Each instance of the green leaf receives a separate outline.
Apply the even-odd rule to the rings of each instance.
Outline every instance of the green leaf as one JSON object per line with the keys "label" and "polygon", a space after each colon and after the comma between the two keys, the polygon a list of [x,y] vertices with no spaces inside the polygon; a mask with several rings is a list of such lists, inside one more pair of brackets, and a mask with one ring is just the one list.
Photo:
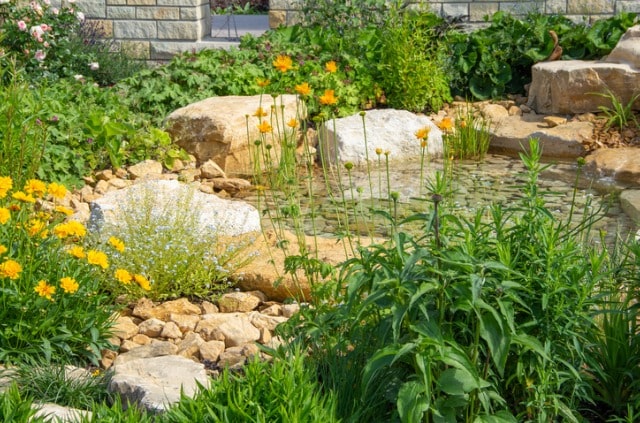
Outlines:
{"label": "green leaf", "polygon": [[463,395],[472,391],[475,389],[479,389],[482,387],[470,372],[457,368],[449,368],[443,372],[438,380],[438,384],[441,390],[446,393],[452,395]]}
{"label": "green leaf", "polygon": [[401,421],[407,423],[419,423],[422,421],[424,413],[429,409],[427,398],[425,396],[425,390],[423,386],[416,381],[410,381],[403,384],[398,393],[397,402],[397,408]]}
{"label": "green leaf", "polygon": [[492,307],[492,312],[488,313],[482,313],[480,316],[480,337],[486,341],[491,353],[491,357],[500,375],[503,376],[509,350],[511,336],[505,330],[505,326],[500,318],[496,317],[497,313]]}
{"label": "green leaf", "polygon": [[480,415],[475,418],[474,423],[517,423],[517,420],[509,411],[503,410],[495,414],[489,415]]}

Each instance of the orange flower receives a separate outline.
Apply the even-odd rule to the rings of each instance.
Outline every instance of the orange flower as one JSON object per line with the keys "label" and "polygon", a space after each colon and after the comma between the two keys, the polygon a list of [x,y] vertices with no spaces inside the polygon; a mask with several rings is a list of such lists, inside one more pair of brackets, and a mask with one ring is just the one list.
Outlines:
{"label": "orange flower", "polygon": [[53,182],[49,184],[47,189],[49,194],[53,197],[57,199],[62,199],[66,196],[67,190],[65,186],[54,182]]}
{"label": "orange flower", "polygon": [[34,236],[43,232],[46,228],[46,224],[42,220],[36,219],[30,219],[28,223],[24,226],[30,236]]}
{"label": "orange flower", "polygon": [[98,251],[94,250],[90,250],[87,254],[87,263],[95,265],[102,267],[103,269],[107,269],[109,265],[108,264],[108,259],[105,253]]}
{"label": "orange flower", "polygon": [[270,84],[270,80],[268,79],[258,78],[256,82],[259,87],[263,88],[269,85]]}
{"label": "orange flower", "polygon": [[125,248],[125,245],[123,241],[118,238],[111,236],[108,240],[108,242],[113,248],[119,252],[123,252]]}
{"label": "orange flower", "polygon": [[258,126],[258,131],[259,129],[260,133],[267,133],[272,131],[272,127],[271,126],[267,121],[263,120]]}
{"label": "orange flower", "polygon": [[325,64],[325,70],[330,73],[334,73],[337,72],[337,65],[335,61],[331,60]]}
{"label": "orange flower", "polygon": [[333,105],[337,103],[337,99],[334,94],[334,90],[328,90],[330,89],[324,91],[324,93],[319,99],[320,104],[325,105]]}
{"label": "orange flower", "polygon": [[0,245],[0,255],[1,255],[7,252],[8,251],[7,247],[1,244]]}
{"label": "orange flower", "polygon": [[78,291],[79,287],[79,285],[75,279],[70,277],[64,277],[60,279],[60,287],[65,291],[63,292],[68,293],[72,294]]}
{"label": "orange flower", "polygon": [[295,88],[296,92],[302,96],[308,96],[311,92],[311,88],[307,82],[305,82],[295,86]]}
{"label": "orange flower", "polygon": [[422,128],[415,132],[415,136],[420,140],[427,140],[430,132],[430,127],[428,126],[426,126]]}
{"label": "orange flower", "polygon": [[258,117],[258,118],[262,117],[267,116],[267,113],[262,107],[258,107],[253,115],[254,117]]}
{"label": "orange flower", "polygon": [[67,253],[77,258],[81,259],[86,257],[86,253],[84,251],[83,247],[78,245],[75,245],[67,250]]}
{"label": "orange flower", "polygon": [[55,294],[56,289],[54,286],[50,285],[44,280],[40,280],[34,289],[35,292],[41,297],[43,297],[49,300],[52,300],[52,295]]}
{"label": "orange flower", "polygon": [[32,196],[25,193],[21,191],[16,191],[11,197],[19,201],[30,203],[35,203],[36,199]]}
{"label": "orange flower", "polygon": [[0,224],[5,224],[10,218],[11,214],[9,209],[2,207],[0,207]]}
{"label": "orange flower", "polygon": [[278,55],[274,61],[273,62],[273,66],[279,71],[283,73],[288,71],[288,70],[292,69],[292,60],[289,56],[285,55]]}
{"label": "orange flower", "polygon": [[0,277],[7,277],[11,279],[18,279],[19,275],[22,270],[22,266],[17,262],[13,260],[9,259],[0,264]]}
{"label": "orange flower", "polygon": [[151,289],[150,281],[145,277],[139,274],[135,274],[134,273],[133,278],[143,290],[148,291]]}
{"label": "orange flower", "polygon": [[451,131],[453,128],[454,124],[453,120],[449,117],[444,117],[441,122],[437,125],[442,131],[447,132]]}
{"label": "orange flower", "polygon": [[296,128],[298,125],[298,123],[296,119],[295,118],[291,118],[287,124],[290,128]]}
{"label": "orange flower", "polygon": [[71,216],[74,212],[73,210],[67,207],[60,205],[56,206],[55,205],[54,211],[61,213],[67,216]]}
{"label": "orange flower", "polygon": [[0,199],[4,198],[9,190],[12,188],[13,184],[11,177],[0,177]]}
{"label": "orange flower", "polygon": [[25,192],[30,195],[34,195],[39,198],[43,197],[46,191],[46,184],[39,180],[35,179],[31,179],[26,182],[24,189]]}
{"label": "orange flower", "polygon": [[133,276],[125,269],[119,268],[114,272],[114,277],[120,282],[125,285],[126,285],[130,284],[133,279]]}

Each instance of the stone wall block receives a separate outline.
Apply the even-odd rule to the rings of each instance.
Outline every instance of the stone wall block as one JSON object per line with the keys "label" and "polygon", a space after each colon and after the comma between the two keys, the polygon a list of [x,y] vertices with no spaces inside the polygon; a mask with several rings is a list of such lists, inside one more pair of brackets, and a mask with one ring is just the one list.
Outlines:
{"label": "stone wall block", "polygon": [[114,37],[125,39],[141,39],[146,40],[156,38],[158,38],[158,29],[155,21],[129,20],[119,20],[114,22]]}
{"label": "stone wall block", "polygon": [[157,6],[168,6],[191,7],[196,7],[200,6],[204,4],[209,4],[209,1],[197,0],[157,0]]}
{"label": "stone wall block", "polygon": [[196,7],[184,7],[180,8],[180,20],[195,21],[203,19],[211,20],[211,11],[210,6],[207,4]]}
{"label": "stone wall block", "polygon": [[91,18],[106,18],[106,0],[84,0],[80,5],[82,11],[86,17]]}
{"label": "stone wall block", "polygon": [[127,5],[134,6],[152,6],[156,5],[156,0],[127,0]]}
{"label": "stone wall block", "polygon": [[136,19],[136,8],[128,6],[107,6],[107,18],[115,20]]}
{"label": "stone wall block", "polygon": [[136,7],[136,19],[155,20],[178,20],[181,18],[180,13],[180,9],[176,7],[152,7]]}
{"label": "stone wall block", "polygon": [[596,14],[613,14],[615,11],[615,0],[568,0],[567,5],[567,13],[572,14],[581,14],[585,15],[587,14],[591,15]]}
{"label": "stone wall block", "polygon": [[206,35],[203,27],[205,22],[189,21],[185,22],[179,21],[158,21],[158,38],[166,40],[198,40],[202,38],[202,36]]}

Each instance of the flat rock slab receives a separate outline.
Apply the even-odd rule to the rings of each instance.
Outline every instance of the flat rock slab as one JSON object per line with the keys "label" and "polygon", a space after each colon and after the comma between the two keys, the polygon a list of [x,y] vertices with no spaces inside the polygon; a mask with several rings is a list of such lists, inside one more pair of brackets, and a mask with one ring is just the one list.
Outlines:
{"label": "flat rock slab", "polygon": [[366,165],[367,153],[370,162],[374,163],[377,159],[376,148],[389,153],[389,160],[397,162],[410,159],[415,160],[421,158],[421,144],[415,135],[416,131],[428,126],[430,130],[427,142],[427,155],[434,157],[442,156],[443,149],[442,132],[427,116],[414,114],[405,110],[381,109],[367,111],[364,118],[359,114],[326,122],[326,136],[319,136],[319,143],[322,160],[332,165],[350,162],[357,166]]}
{"label": "flat rock slab", "polygon": [[210,382],[207,374],[204,365],[183,357],[172,355],[140,359],[114,365],[113,369],[114,373],[109,386],[110,390],[119,394],[123,400],[123,404],[130,403],[136,403],[147,410],[155,413],[163,411],[180,400],[181,391],[188,396],[194,396],[198,389],[198,383],[207,388]]}
{"label": "flat rock slab", "polygon": [[638,224],[640,224],[640,189],[628,189],[621,192],[620,197],[620,203],[623,210],[632,220]]}
{"label": "flat rock slab", "polygon": [[544,156],[563,158],[573,158],[584,156],[587,152],[584,144],[593,138],[593,123],[573,121],[551,127],[545,120],[545,116],[533,114],[526,114],[522,116],[510,116],[501,119],[490,128],[491,136],[490,147],[493,152],[517,153],[529,150],[529,138],[539,138]]}
{"label": "flat rock slab", "polygon": [[586,170],[600,177],[610,177],[616,181],[626,183],[632,186],[640,186],[640,148],[636,148],[626,147],[627,148],[605,149],[598,149],[586,157]]}

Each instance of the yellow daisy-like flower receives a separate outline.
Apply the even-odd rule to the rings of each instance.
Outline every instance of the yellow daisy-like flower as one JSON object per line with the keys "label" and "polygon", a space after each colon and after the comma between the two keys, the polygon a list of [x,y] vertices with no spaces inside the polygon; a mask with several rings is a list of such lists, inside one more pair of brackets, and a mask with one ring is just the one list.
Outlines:
{"label": "yellow daisy-like flower", "polygon": [[47,189],[49,194],[53,197],[57,199],[62,199],[66,196],[67,192],[66,186],[53,182],[49,184]]}
{"label": "yellow daisy-like flower", "polygon": [[292,118],[288,121],[287,126],[289,126],[291,128],[296,128],[298,125],[298,121],[294,118]]}
{"label": "yellow daisy-like flower", "polygon": [[67,293],[72,294],[78,291],[79,287],[79,285],[77,281],[73,278],[69,277],[64,277],[60,279],[60,286],[66,294]]}
{"label": "yellow daisy-like flower", "polygon": [[311,88],[307,82],[306,82],[296,85],[295,86],[295,91],[302,96],[308,96],[311,92]]}
{"label": "yellow daisy-like flower", "polygon": [[61,213],[67,216],[69,216],[73,215],[74,211],[70,208],[64,206],[58,205],[59,206],[55,206],[54,211]]}
{"label": "yellow daisy-like flower", "polygon": [[28,203],[35,203],[35,201],[36,201],[34,197],[21,191],[16,191],[12,196],[12,198],[16,199],[16,200]]}
{"label": "yellow daisy-like flower", "polygon": [[123,241],[113,236],[108,239],[108,243],[115,249],[119,252],[123,252],[125,248],[125,245]]}
{"label": "yellow daisy-like flower", "polygon": [[325,70],[330,73],[334,73],[337,72],[337,65],[335,61],[331,60],[325,64]]}
{"label": "yellow daisy-like flower", "polygon": [[130,284],[133,279],[133,277],[130,272],[129,272],[125,269],[119,268],[114,272],[114,277],[121,283],[125,285],[126,285]]}
{"label": "yellow daisy-like flower", "polygon": [[42,198],[45,194],[47,189],[46,184],[42,181],[35,179],[29,179],[24,186],[24,190],[27,194],[32,195],[38,198]]}
{"label": "yellow daisy-like flower", "polygon": [[333,105],[337,103],[337,99],[334,94],[334,90],[327,89],[322,96],[320,96],[319,100],[320,104],[325,105]]}
{"label": "yellow daisy-like flower", "polygon": [[1,244],[0,245],[0,255],[1,255],[7,252],[8,251],[7,247]]}
{"label": "yellow daisy-like flower", "polygon": [[427,140],[430,133],[431,128],[428,126],[426,126],[422,128],[415,132],[415,137],[420,140]]}
{"label": "yellow daisy-like flower", "polygon": [[81,259],[86,257],[86,254],[82,246],[76,245],[75,245],[69,249],[68,248],[67,253],[77,258]]}
{"label": "yellow daisy-like flower", "polygon": [[441,122],[437,124],[438,127],[445,132],[449,132],[453,129],[454,125],[453,119],[449,117],[444,117]]}
{"label": "yellow daisy-like flower", "polygon": [[6,208],[2,207],[0,207],[0,224],[4,224],[10,219],[11,215],[10,210]]}
{"label": "yellow daisy-like flower", "polygon": [[145,277],[142,275],[138,274],[134,274],[133,277],[135,281],[143,290],[148,291],[151,289],[150,281]]}
{"label": "yellow daisy-like flower", "polygon": [[379,147],[375,149],[375,153],[378,155],[381,155],[383,152],[382,148]]}
{"label": "yellow daisy-like flower", "polygon": [[261,107],[258,107],[253,115],[253,116],[258,117],[258,118],[267,116],[267,112]]}
{"label": "yellow daisy-like flower", "polygon": [[263,120],[258,126],[258,131],[259,129],[260,133],[267,133],[272,131],[272,127],[271,126],[268,122]]}
{"label": "yellow daisy-like flower", "polygon": [[270,84],[270,80],[268,79],[258,78],[257,81],[256,80],[258,86],[262,88],[266,87]]}
{"label": "yellow daisy-like flower", "polygon": [[31,219],[27,224],[25,230],[26,228],[27,232],[30,236],[34,236],[46,230],[46,223],[41,220],[37,219]]}
{"label": "yellow daisy-like flower", "polygon": [[49,300],[52,300],[52,295],[54,295],[56,290],[55,286],[50,285],[44,280],[40,280],[34,289],[35,292],[41,297],[43,297]]}
{"label": "yellow daisy-like flower", "polygon": [[86,235],[86,229],[83,224],[74,220],[72,220],[67,222],[61,223],[54,227],[53,232],[57,237],[62,239],[66,238],[70,236],[83,237]]}
{"label": "yellow daisy-like flower", "polygon": [[0,177],[0,199],[5,198],[9,190],[11,190],[13,183],[11,177]]}
{"label": "yellow daisy-like flower", "polygon": [[99,266],[104,269],[107,269],[109,265],[108,263],[108,259],[107,255],[103,252],[95,250],[89,250],[87,253],[87,262],[90,264]]}
{"label": "yellow daisy-like flower", "polygon": [[292,60],[289,56],[285,55],[278,55],[274,61],[273,62],[273,66],[279,71],[283,73],[288,71],[292,69],[293,65]]}
{"label": "yellow daisy-like flower", "polygon": [[9,259],[0,264],[0,277],[7,277],[14,280],[19,278],[20,272],[22,272],[22,267],[19,263],[11,259]]}

